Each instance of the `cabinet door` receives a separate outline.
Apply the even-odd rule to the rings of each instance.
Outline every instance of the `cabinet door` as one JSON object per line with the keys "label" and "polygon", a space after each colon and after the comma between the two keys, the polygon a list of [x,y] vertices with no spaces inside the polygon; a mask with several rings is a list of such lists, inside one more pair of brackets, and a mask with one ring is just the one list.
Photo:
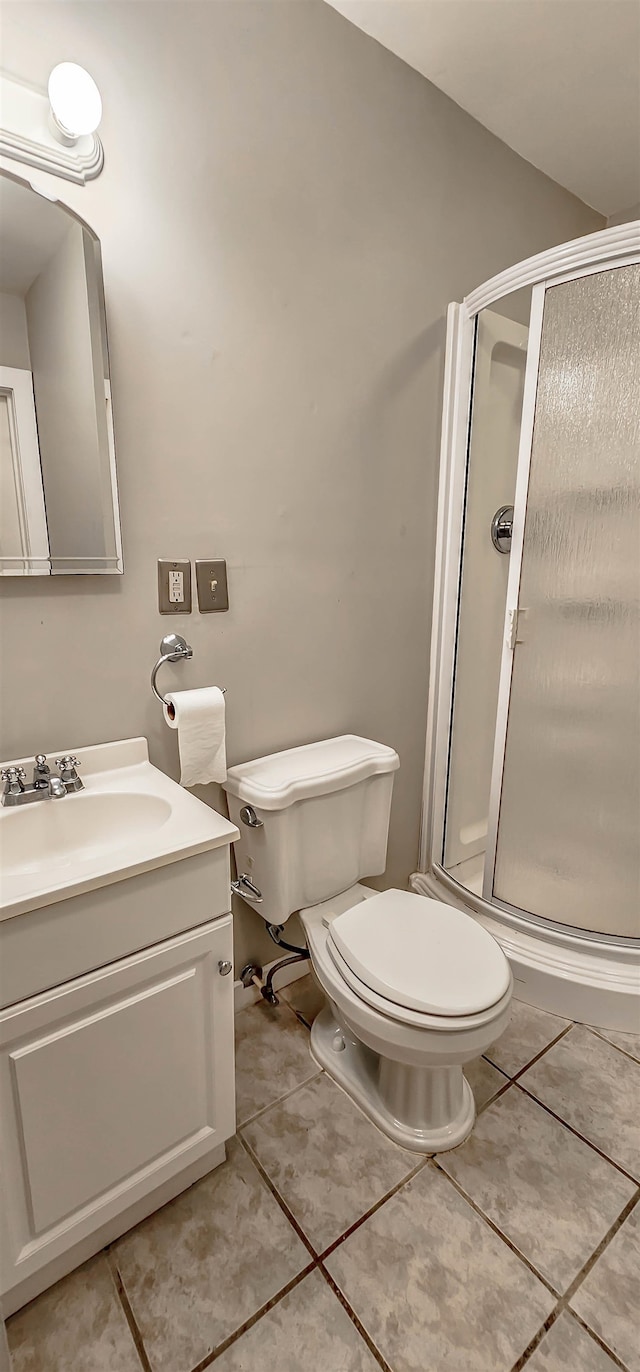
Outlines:
{"label": "cabinet door", "polygon": [[232,916],[225,917],[15,1006],[0,1015],[0,1140],[3,1163],[5,1232],[3,1244],[3,1290],[14,1285],[224,1142],[234,1132],[233,977],[220,975],[219,962],[232,957]]}

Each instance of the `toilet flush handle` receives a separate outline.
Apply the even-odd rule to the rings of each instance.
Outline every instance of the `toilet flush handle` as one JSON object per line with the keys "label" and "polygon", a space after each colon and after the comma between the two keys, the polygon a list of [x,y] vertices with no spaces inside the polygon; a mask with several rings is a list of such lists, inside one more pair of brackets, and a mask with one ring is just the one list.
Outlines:
{"label": "toilet flush handle", "polygon": [[231,891],[252,903],[261,903],[263,899],[262,893],[252,881],[248,875],[244,874],[240,874],[237,880],[231,882]]}
{"label": "toilet flush handle", "polygon": [[241,808],[240,813],[240,819],[242,823],[252,828],[256,828],[263,827],[263,821],[257,816],[255,811],[252,806],[248,805]]}

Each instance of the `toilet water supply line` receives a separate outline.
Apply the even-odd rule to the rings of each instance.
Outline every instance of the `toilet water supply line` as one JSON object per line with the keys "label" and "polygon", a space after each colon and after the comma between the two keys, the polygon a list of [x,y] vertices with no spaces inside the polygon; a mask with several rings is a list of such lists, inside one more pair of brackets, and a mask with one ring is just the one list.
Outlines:
{"label": "toilet water supply line", "polygon": [[264,980],[257,969],[248,968],[244,971],[252,973],[245,984],[254,984],[259,990],[262,997],[271,1005],[279,1005],[278,998],[273,988],[273,981],[275,974],[288,965],[310,959],[310,951],[306,948],[301,948],[285,941],[281,936],[282,926],[269,924],[266,930],[277,946],[286,949],[293,955],[280,960],[272,966],[267,976]]}

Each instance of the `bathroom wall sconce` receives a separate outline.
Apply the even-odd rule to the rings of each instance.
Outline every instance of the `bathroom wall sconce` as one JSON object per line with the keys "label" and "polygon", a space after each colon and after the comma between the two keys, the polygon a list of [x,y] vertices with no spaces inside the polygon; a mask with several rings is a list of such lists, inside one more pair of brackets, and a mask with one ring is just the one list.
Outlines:
{"label": "bathroom wall sconce", "polygon": [[102,115],[102,102],[98,88],[89,73],[75,63],[63,62],[54,67],[50,75],[47,93],[0,71],[0,155],[81,184],[100,175],[104,162],[104,152],[97,130]]}

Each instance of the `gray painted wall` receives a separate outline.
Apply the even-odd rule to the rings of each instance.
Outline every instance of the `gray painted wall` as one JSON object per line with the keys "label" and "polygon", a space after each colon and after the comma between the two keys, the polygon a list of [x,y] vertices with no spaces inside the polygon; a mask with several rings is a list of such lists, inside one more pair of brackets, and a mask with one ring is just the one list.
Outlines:
{"label": "gray painted wall", "polygon": [[25,303],[21,296],[3,292],[0,295],[0,365],[25,370],[31,370]]}
{"label": "gray painted wall", "polygon": [[[603,227],[601,218],[524,162],[429,83],[319,0],[216,0],[212,3],[57,3],[4,5],[3,66],[43,86],[53,63],[69,56],[87,66],[102,89],[106,162],[102,177],[83,189],[56,182],[57,190],[102,236],[126,570],[123,578],[66,578],[2,584],[4,655],[2,757],[145,733],[154,762],[176,776],[178,751],[147,685],[160,637],[171,626],[189,633],[194,662],[165,671],[167,687],[222,683],[228,688],[228,754],[231,762],[344,731],[360,731],[399,749],[386,884],[404,884],[417,859],[426,708],[445,308],[497,271],[548,246]],[[169,621],[157,614],[155,560],[159,557],[227,557],[231,613]],[[244,909],[236,923],[237,957],[269,953],[257,916]]]}

